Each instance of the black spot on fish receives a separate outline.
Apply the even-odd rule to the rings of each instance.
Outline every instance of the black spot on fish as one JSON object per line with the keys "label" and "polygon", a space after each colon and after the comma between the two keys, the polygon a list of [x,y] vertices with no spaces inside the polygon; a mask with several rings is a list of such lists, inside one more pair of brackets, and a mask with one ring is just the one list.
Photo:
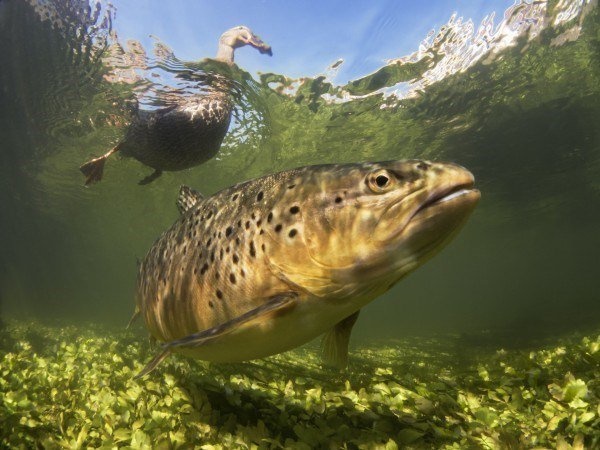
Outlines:
{"label": "black spot on fish", "polygon": [[282,224],[277,224],[274,229],[276,233],[277,232],[280,232],[282,228]]}
{"label": "black spot on fish", "polygon": [[246,229],[249,229],[250,225],[250,221],[246,221],[245,226]]}
{"label": "black spot on fish", "polygon": [[237,264],[239,261],[239,256],[238,258],[237,254],[233,254],[233,255],[232,259],[234,264]]}
{"label": "black spot on fish", "polygon": [[236,245],[238,245],[239,247],[240,241],[239,237],[236,237],[236,241],[235,239]]}
{"label": "black spot on fish", "polygon": [[242,224],[241,220],[240,219],[237,223],[238,228],[241,228]]}
{"label": "black spot on fish", "polygon": [[197,273],[197,267],[195,267],[193,271],[194,275],[198,274]]}
{"label": "black spot on fish", "polygon": [[343,199],[342,198],[338,196],[338,197],[335,198],[335,203],[339,203],[338,204],[342,202]]}
{"label": "black spot on fish", "polygon": [[223,297],[223,295],[221,291],[220,290],[216,290],[216,294],[217,298],[222,299]]}
{"label": "black spot on fish", "polygon": [[297,214],[300,210],[301,209],[297,206],[292,206],[290,209],[290,213],[293,214]]}
{"label": "black spot on fish", "polygon": [[291,229],[288,234],[290,238],[292,238],[297,234],[297,230],[295,229]]}
{"label": "black spot on fish", "polygon": [[209,300],[208,303],[208,304],[210,308],[214,308],[214,306],[213,302]]}
{"label": "black spot on fish", "polygon": [[292,189],[297,185],[293,184],[291,185],[290,186],[289,184],[288,189]]}
{"label": "black spot on fish", "polygon": [[264,195],[262,191],[260,191],[257,196],[257,201],[261,201],[263,199]]}
{"label": "black spot on fish", "polygon": [[215,260],[215,251],[213,250],[211,254],[211,262],[214,262]]}
{"label": "black spot on fish", "polygon": [[226,253],[229,253],[230,251],[230,247],[229,245],[226,249]]}
{"label": "black spot on fish", "polygon": [[222,248],[221,248],[219,253],[221,261],[223,259],[223,255],[224,253]]}
{"label": "black spot on fish", "polygon": [[263,252],[266,252],[266,247],[264,243],[261,245],[261,248]]}
{"label": "black spot on fish", "polygon": [[257,222],[257,227],[260,227],[262,223],[262,221],[260,218]]}
{"label": "black spot on fish", "polygon": [[212,242],[212,238],[209,238],[209,239],[206,244],[206,245],[207,250],[210,246]]}
{"label": "black spot on fish", "polygon": [[229,237],[233,231],[233,227],[229,226],[230,227],[227,227],[225,234],[226,237]]}
{"label": "black spot on fish", "polygon": [[259,236],[260,235],[264,234],[264,230],[262,228],[259,232]]}
{"label": "black spot on fish", "polygon": [[257,256],[256,255],[256,251],[255,246],[253,241],[251,241],[250,244],[250,255],[253,257]]}
{"label": "black spot on fish", "polygon": [[212,211],[209,211],[207,215],[207,218],[210,219],[212,217],[213,213]]}
{"label": "black spot on fish", "polygon": [[235,284],[236,283],[236,279],[234,273],[230,273],[230,278],[229,276],[231,283]]}
{"label": "black spot on fish", "polygon": [[273,217],[273,213],[271,211],[268,215],[267,220],[268,224],[269,223],[271,222]]}
{"label": "black spot on fish", "polygon": [[235,201],[236,201],[239,196],[240,195],[236,193],[236,194],[233,195],[232,200]]}
{"label": "black spot on fish", "polygon": [[221,231],[219,231],[218,234],[218,239],[221,239],[222,235]]}
{"label": "black spot on fish", "polygon": [[220,279],[220,274],[219,272],[215,272],[215,279],[218,280]]}
{"label": "black spot on fish", "polygon": [[252,221],[253,220],[257,219],[256,218],[256,216],[254,212],[252,213],[251,214]]}

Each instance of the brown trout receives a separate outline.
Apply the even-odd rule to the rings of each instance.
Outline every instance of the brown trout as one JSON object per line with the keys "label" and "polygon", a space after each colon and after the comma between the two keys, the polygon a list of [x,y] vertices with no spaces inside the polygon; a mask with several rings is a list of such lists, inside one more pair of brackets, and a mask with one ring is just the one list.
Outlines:
{"label": "brown trout", "polygon": [[380,295],[442,248],[465,222],[480,198],[472,173],[458,165],[411,160],[369,163],[309,166],[265,176],[230,187],[206,198],[185,186],[181,188],[178,205],[182,216],[154,244],[140,265],[137,284],[136,312],[140,314],[153,337],[164,343],[161,351],[138,376],[147,374],[172,352],[216,362],[233,362],[259,358],[289,350],[323,334],[323,359],[329,365],[343,368],[347,364],[349,336],[360,309]]}

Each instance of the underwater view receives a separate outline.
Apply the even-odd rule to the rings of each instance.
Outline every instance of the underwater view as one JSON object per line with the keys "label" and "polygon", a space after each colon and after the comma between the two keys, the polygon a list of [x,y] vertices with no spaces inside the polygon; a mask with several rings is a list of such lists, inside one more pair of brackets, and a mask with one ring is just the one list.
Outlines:
{"label": "underwater view", "polygon": [[600,11],[597,0],[545,0],[259,2],[51,0],[0,0],[0,435],[0,448],[261,449],[599,449],[600,445]]}

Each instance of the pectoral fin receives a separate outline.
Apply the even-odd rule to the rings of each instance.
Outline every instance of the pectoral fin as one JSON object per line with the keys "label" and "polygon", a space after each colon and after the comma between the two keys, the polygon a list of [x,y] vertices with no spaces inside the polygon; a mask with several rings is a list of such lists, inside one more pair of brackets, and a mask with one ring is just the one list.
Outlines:
{"label": "pectoral fin", "polygon": [[147,364],[145,368],[137,375],[133,378],[140,378],[152,371],[174,350],[178,348],[194,348],[207,344],[228,334],[256,324],[257,321],[266,320],[270,320],[272,314],[283,313],[295,306],[297,299],[297,294],[293,292],[271,296],[264,304],[222,324],[187,336],[164,344],[161,352]]}
{"label": "pectoral fin", "polygon": [[126,329],[129,329],[140,314],[140,312],[136,305],[136,307],[135,310],[132,316],[127,325]]}
{"label": "pectoral fin", "polygon": [[332,367],[342,369],[346,367],[348,363],[348,349],[349,341],[352,329],[359,315],[359,310],[339,322],[329,331],[324,335],[321,346],[322,350],[322,358],[324,365]]}

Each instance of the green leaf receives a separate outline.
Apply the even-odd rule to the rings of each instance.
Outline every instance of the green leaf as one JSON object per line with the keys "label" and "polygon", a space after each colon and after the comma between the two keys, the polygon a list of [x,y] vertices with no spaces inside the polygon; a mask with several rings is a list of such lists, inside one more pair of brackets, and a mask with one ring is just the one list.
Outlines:
{"label": "green leaf", "polygon": [[115,430],[114,430],[113,434],[112,434],[115,440],[115,442],[122,442],[131,440],[132,432],[130,429],[123,428],[120,428]]}
{"label": "green leaf", "polygon": [[406,428],[397,433],[397,438],[401,443],[406,444],[410,444],[414,442],[423,437],[425,433],[419,430],[412,428]]}
{"label": "green leaf", "polygon": [[587,396],[588,390],[586,383],[582,379],[578,379],[567,382],[563,390],[563,398],[565,402],[570,402],[576,399],[581,399]]}

